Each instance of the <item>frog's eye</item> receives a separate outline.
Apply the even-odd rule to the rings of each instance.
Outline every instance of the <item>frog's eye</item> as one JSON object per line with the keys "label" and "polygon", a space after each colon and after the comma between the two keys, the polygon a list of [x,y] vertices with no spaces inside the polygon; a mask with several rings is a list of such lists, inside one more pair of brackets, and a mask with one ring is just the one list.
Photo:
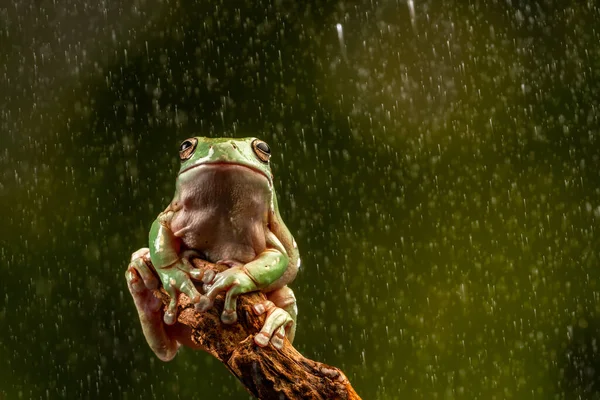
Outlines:
{"label": "frog's eye", "polygon": [[252,143],[252,147],[255,153],[260,160],[265,163],[268,163],[271,156],[271,152],[270,148],[267,143],[261,140],[257,139],[255,139]]}
{"label": "frog's eye", "polygon": [[179,149],[180,159],[182,161],[184,161],[190,158],[194,152],[195,149],[198,141],[196,138],[191,138],[184,140],[181,144]]}

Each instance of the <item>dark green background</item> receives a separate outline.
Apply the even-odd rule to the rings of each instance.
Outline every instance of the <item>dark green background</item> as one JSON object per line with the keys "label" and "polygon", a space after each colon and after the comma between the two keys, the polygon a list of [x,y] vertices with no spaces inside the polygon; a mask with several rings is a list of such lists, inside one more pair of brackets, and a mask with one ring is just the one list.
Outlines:
{"label": "dark green background", "polygon": [[[293,284],[300,311],[296,347],[308,357],[340,367],[364,399],[509,399],[594,398],[600,389],[599,249],[600,195],[600,12],[595,2],[415,1],[415,28],[405,1],[324,2],[143,0],[94,2],[74,1],[15,1],[0,8],[0,398],[222,398],[249,397],[225,368],[206,354],[184,350],[170,363],[159,362],[145,344],[123,275],[131,252],[146,244],[148,227],[173,196],[178,142],[191,135],[259,136],[271,144],[279,201],[284,218],[300,246],[304,267]],[[343,58],[335,24],[342,24],[348,61]]]}

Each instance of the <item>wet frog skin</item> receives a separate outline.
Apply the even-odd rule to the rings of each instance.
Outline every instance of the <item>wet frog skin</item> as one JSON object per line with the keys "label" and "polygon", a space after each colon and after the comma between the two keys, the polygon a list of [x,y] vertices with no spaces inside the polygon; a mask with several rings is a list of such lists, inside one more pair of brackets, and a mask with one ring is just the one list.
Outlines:
{"label": "wet frog skin", "polygon": [[[270,165],[271,150],[265,142],[256,138],[241,139],[193,137],[183,141],[179,150],[181,165],[176,181],[175,193],[171,202],[152,224],[149,237],[149,246],[134,253],[126,273],[128,286],[134,300],[146,339],[159,358],[169,360],[175,355],[182,336],[173,330],[177,317],[177,298],[179,293],[185,293],[201,312],[208,310],[218,294],[225,293],[225,304],[221,319],[223,323],[230,324],[237,322],[236,301],[240,294],[256,291],[264,292],[269,300],[254,307],[256,314],[268,313],[264,327],[254,340],[259,346],[266,346],[270,343],[280,348],[286,335],[291,342],[294,338],[297,309],[294,295],[287,285],[295,278],[300,264],[298,250],[294,239],[280,216]],[[158,283],[146,260],[150,260],[171,300],[165,312],[151,293]],[[225,271],[217,273],[211,270],[201,270],[193,267],[189,260],[197,256],[211,262],[228,266]],[[198,292],[193,281],[203,283],[204,295]]]}

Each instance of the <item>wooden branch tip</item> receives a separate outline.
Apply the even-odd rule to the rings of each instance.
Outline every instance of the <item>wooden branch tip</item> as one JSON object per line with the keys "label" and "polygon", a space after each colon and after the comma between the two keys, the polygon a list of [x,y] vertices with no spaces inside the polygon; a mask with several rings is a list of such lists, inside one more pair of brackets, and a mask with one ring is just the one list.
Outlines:
{"label": "wooden branch tip", "polygon": [[[270,344],[264,348],[254,344],[254,335],[260,331],[266,318],[264,314],[259,316],[254,313],[252,305],[266,301],[266,296],[258,291],[239,296],[237,305],[238,321],[232,325],[223,324],[220,319],[224,303],[224,295],[219,295],[216,299],[213,307],[205,312],[197,312],[187,296],[180,294],[178,305],[178,318],[174,328],[185,336],[181,342],[190,347],[206,351],[225,364],[244,386],[251,395],[263,400],[297,399],[326,400],[333,399],[360,400],[346,376],[337,368],[305,358],[286,339],[281,350],[275,348]],[[193,259],[192,263],[198,268],[222,271],[228,267],[211,263],[198,259]],[[155,296],[161,299],[166,308],[170,299],[165,290],[161,288],[154,291]],[[198,286],[198,290],[202,293],[202,288]]]}

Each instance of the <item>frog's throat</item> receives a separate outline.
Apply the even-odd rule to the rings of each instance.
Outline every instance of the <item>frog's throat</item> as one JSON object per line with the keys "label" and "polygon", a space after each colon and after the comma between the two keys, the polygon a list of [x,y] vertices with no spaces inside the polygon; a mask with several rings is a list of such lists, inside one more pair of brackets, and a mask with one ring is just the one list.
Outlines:
{"label": "frog's throat", "polygon": [[270,185],[272,181],[272,177],[267,175],[265,172],[257,168],[244,164],[232,162],[222,161],[217,161],[213,162],[203,162],[191,165],[179,173],[178,176],[180,176],[189,171],[198,167],[207,166],[211,167],[214,166],[216,167],[221,166],[235,166],[244,168],[261,175],[266,178]]}

